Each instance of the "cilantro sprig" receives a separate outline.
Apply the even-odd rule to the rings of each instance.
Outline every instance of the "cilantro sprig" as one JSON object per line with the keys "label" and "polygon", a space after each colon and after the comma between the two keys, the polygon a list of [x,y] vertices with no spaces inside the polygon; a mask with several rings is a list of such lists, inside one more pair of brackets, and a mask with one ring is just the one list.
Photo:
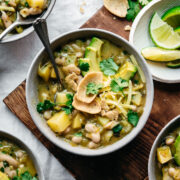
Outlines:
{"label": "cilantro sprig", "polygon": [[96,84],[92,82],[90,82],[90,84],[89,82],[87,86],[86,93],[87,95],[92,94],[98,94],[100,89],[103,87],[102,84]]}
{"label": "cilantro sprig", "polygon": [[37,108],[36,108],[39,113],[42,113],[47,110],[52,109],[55,105],[55,104],[48,100],[45,100],[43,103],[41,102],[37,104]]}
{"label": "cilantro sprig", "polygon": [[118,92],[123,91],[123,90],[126,86],[127,88],[129,84],[128,81],[125,80],[120,78],[116,78],[118,79],[112,79],[111,82],[110,86],[112,91],[114,92]]}
{"label": "cilantro sprig", "polygon": [[117,72],[119,68],[119,67],[114,61],[112,58],[109,58],[109,59],[101,61],[100,64],[100,68],[103,73],[108,76],[115,75]]}
{"label": "cilantro sprig", "polygon": [[139,119],[138,113],[131,110],[129,110],[127,116],[128,116],[128,120],[132,125],[136,127],[138,123]]}
{"label": "cilantro sprig", "polygon": [[13,179],[11,180],[38,180],[37,177],[32,177],[32,175],[27,171],[18,176],[13,177]]}
{"label": "cilantro sprig", "polygon": [[73,101],[73,95],[71,94],[66,94],[66,96],[68,100],[66,103],[66,106],[62,108],[63,112],[64,110],[66,114],[71,114],[73,109],[72,103]]}
{"label": "cilantro sprig", "polygon": [[140,5],[138,1],[128,0],[129,5],[129,9],[127,11],[126,19],[129,21],[133,21],[139,12],[140,10]]}

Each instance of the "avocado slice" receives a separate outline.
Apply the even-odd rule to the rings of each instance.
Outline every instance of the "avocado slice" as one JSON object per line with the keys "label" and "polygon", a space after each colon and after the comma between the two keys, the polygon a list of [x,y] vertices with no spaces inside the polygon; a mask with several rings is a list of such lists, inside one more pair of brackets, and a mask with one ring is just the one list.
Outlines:
{"label": "avocado slice", "polygon": [[180,61],[178,60],[179,61],[175,61],[167,63],[166,66],[170,68],[180,68]]}
{"label": "avocado slice", "polygon": [[133,76],[134,78],[134,76],[137,71],[136,65],[135,67],[131,62],[127,61],[126,62],[126,63],[120,67],[119,71],[115,76],[117,79],[119,77],[125,80],[130,80]]}
{"label": "avocado slice", "polygon": [[[89,64],[89,68],[90,70],[90,59],[88,58],[80,58],[78,63],[79,63],[80,66],[80,63],[88,63]],[[89,70],[88,71],[86,71],[80,70],[82,71],[82,75],[85,76]]]}
{"label": "avocado slice", "polygon": [[[88,47],[86,47],[85,54],[84,58],[80,60],[88,61],[89,65],[90,65],[89,72],[92,71],[100,71],[99,64],[99,63],[101,60],[101,49],[102,45],[104,42],[98,38],[97,37],[93,37]],[[88,72],[82,72],[83,76],[84,75]]]}
{"label": "avocado slice", "polygon": [[120,55],[120,53],[123,51],[121,49],[113,44],[106,40],[104,40],[104,44],[102,46],[102,59],[108,59],[110,57],[114,57]]}
{"label": "avocado slice", "polygon": [[176,152],[174,157],[177,164],[180,166],[180,135],[176,138],[175,145]]}

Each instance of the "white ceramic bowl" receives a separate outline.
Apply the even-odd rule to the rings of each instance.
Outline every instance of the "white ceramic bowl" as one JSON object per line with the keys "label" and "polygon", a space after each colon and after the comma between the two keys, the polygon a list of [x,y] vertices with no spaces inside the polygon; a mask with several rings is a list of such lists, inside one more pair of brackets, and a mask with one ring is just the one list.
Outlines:
{"label": "white ceramic bowl", "polygon": [[3,138],[12,142],[17,145],[24,150],[25,150],[33,162],[33,163],[35,166],[36,172],[37,170],[38,178],[40,180],[45,180],[44,177],[43,172],[40,165],[38,160],[36,156],[28,146],[23,142],[19,139],[13,135],[4,131],[0,130],[0,138]]}
{"label": "white ceramic bowl", "polygon": [[151,150],[148,163],[148,174],[149,180],[161,180],[160,176],[160,172],[158,171],[156,155],[157,149],[160,145],[165,137],[166,136],[174,130],[175,128],[180,127],[180,115],[179,115],[172,120],[161,130],[159,134],[155,140],[151,149]]}
{"label": "white ceramic bowl", "polygon": [[[143,48],[151,46],[155,46],[152,41],[149,34],[149,23],[152,16],[154,12],[157,12],[161,17],[164,13],[164,12],[173,7],[176,6],[180,5],[180,0],[172,0],[174,1],[168,0],[154,0],[151,2],[146,6],[142,9],[136,18],[132,26],[129,39],[130,43],[134,45],[138,52],[140,53]],[[172,69],[165,66],[165,64],[161,63],[151,62],[153,61],[147,61],[149,67],[154,79],[161,82],[168,83],[179,83],[180,81],[180,68],[176,69]]]}
{"label": "white ceramic bowl", "polygon": [[[0,44],[11,42],[21,39],[27,36],[33,32],[34,30],[31,24],[28,28],[25,27],[24,31],[22,33],[18,34],[10,34],[5,37],[4,37],[2,41],[0,41]],[[41,18],[46,19],[48,17],[52,10],[55,4],[56,0],[50,0],[48,7],[42,14],[43,15],[40,15]]]}
{"label": "white ceramic bowl", "polygon": [[96,36],[102,38],[106,39],[116,44],[125,48],[129,53],[134,55],[137,60],[139,65],[143,71],[145,75],[147,83],[147,97],[144,112],[141,117],[137,126],[126,136],[121,140],[113,144],[103,148],[93,150],[81,147],[73,147],[68,143],[64,141],[60,138],[56,136],[54,132],[49,128],[45,120],[42,119],[36,110],[36,106],[38,102],[37,83],[37,71],[39,63],[41,62],[45,55],[44,49],[41,50],[35,58],[29,70],[27,78],[26,95],[27,103],[29,111],[36,125],[39,129],[48,139],[59,147],[65,150],[76,154],[90,156],[100,155],[112,152],[124,146],[136,137],[138,133],[142,130],[149,116],[152,107],[154,91],[153,88],[153,83],[151,75],[147,67],[146,63],[139,53],[129,44],[129,42],[117,35],[110,32],[104,30],[92,29],[80,29],[82,30],[77,30],[61,35],[51,42],[53,50],[70,41],[83,38]]}

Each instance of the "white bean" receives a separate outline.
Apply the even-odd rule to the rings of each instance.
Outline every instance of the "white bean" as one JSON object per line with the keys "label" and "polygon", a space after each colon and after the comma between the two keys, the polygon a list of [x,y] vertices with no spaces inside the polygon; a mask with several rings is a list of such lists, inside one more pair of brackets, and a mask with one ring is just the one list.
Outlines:
{"label": "white bean", "polygon": [[91,141],[91,142],[88,143],[88,148],[93,149],[97,148],[98,146],[99,145],[95,143]]}
{"label": "white bean", "polygon": [[176,172],[175,168],[172,167],[171,166],[168,170],[169,175],[172,177],[174,176]]}
{"label": "white bean", "polygon": [[24,154],[22,150],[18,150],[16,153],[16,155],[18,158],[22,158]]}
{"label": "white bean", "polygon": [[85,125],[85,130],[88,132],[95,133],[97,131],[97,127],[93,124],[92,124],[89,123]]}
{"label": "white bean", "polygon": [[92,141],[95,143],[99,143],[101,138],[99,133],[92,133],[91,136]]}
{"label": "white bean", "polygon": [[81,143],[82,139],[82,137],[78,136],[73,136],[72,141],[77,144]]}
{"label": "white bean", "polygon": [[52,116],[52,112],[48,110],[43,113],[43,117],[47,120],[51,118]]}
{"label": "white bean", "polygon": [[170,145],[174,143],[173,142],[175,141],[175,138],[173,137],[168,137],[166,140],[166,145]]}

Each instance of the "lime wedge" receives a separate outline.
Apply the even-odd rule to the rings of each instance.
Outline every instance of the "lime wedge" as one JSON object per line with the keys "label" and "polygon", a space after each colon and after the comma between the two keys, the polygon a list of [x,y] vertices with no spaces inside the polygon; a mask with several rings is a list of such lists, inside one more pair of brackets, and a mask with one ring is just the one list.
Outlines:
{"label": "lime wedge", "polygon": [[165,65],[170,68],[175,68],[173,69],[178,68],[180,68],[180,60],[175,61],[171,62],[170,62]]}
{"label": "lime wedge", "polygon": [[180,36],[180,25],[179,27],[177,27],[174,31],[179,33]]}
{"label": "lime wedge", "polygon": [[175,6],[177,7],[174,7],[165,12],[163,16],[162,15],[162,20],[166,22],[171,26],[174,28],[176,28],[180,26],[180,6]]}
{"label": "lime wedge", "polygon": [[144,58],[148,60],[157,61],[163,62],[172,61],[180,59],[180,50],[168,50],[156,47],[149,47],[142,49],[141,53]]}
{"label": "lime wedge", "polygon": [[174,32],[173,28],[170,26],[159,17],[157,13],[155,13],[152,17],[150,22],[149,29],[150,35],[152,40],[155,44],[156,46],[167,49],[175,49],[180,47],[180,37],[178,33],[179,32]]}

